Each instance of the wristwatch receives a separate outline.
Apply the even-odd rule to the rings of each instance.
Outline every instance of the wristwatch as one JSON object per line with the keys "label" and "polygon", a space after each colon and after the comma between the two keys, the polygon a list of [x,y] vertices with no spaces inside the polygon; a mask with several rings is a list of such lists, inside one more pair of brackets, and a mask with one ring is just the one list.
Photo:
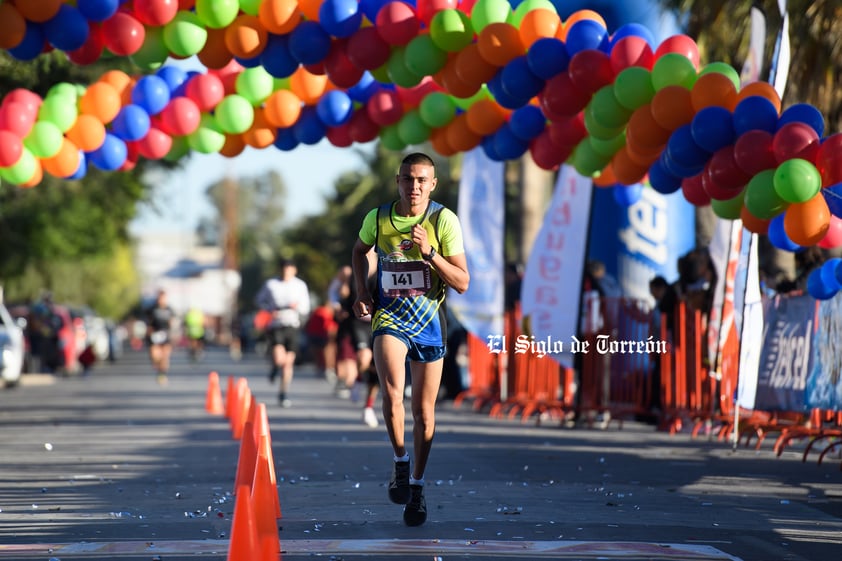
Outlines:
{"label": "wristwatch", "polygon": [[434,257],[435,257],[437,253],[435,248],[431,246],[431,250],[429,254],[427,255],[422,254],[422,259],[428,262],[432,261]]}

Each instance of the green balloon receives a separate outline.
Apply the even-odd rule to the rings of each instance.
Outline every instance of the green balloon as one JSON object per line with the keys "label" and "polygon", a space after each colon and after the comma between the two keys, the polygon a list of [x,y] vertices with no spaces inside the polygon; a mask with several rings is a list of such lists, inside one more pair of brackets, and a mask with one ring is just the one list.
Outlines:
{"label": "green balloon", "polygon": [[226,137],[215,120],[213,115],[205,114],[201,117],[200,126],[193,132],[187,135],[187,141],[189,148],[197,152],[208,154],[217,153],[221,150],[225,143]]}
{"label": "green balloon", "polygon": [[614,129],[623,128],[627,123],[633,111],[624,107],[619,103],[617,98],[614,93],[614,89],[612,85],[601,87],[592,97],[589,106],[592,112],[592,116],[595,122],[606,129]]}
{"label": "green balloon", "polygon": [[398,137],[407,145],[418,145],[428,140],[431,133],[431,129],[423,120],[420,115],[418,110],[413,109],[405,113],[397,123]]}
{"label": "green balloon", "polygon": [[809,161],[799,158],[794,158],[783,162],[776,168],[773,178],[774,188],[779,197],[786,202],[793,203],[805,202],[813,198],[821,189],[821,175],[814,165]]}
{"label": "green balloon", "polygon": [[475,33],[470,19],[463,11],[456,9],[446,9],[438,12],[434,15],[430,25],[430,35],[434,44],[445,51],[452,52],[460,51],[472,43]]}
{"label": "green balloon", "polygon": [[603,125],[595,118],[593,108],[593,99],[585,109],[584,114],[584,123],[588,134],[597,138],[604,140],[612,139],[623,132],[623,127],[607,127]]}
{"label": "green balloon", "polygon": [[257,16],[259,12],[259,8],[263,0],[239,0],[239,6],[241,11],[245,13],[250,15]]}
{"label": "green balloon", "polygon": [[493,96],[484,83],[475,94],[467,98],[459,98],[454,96],[453,99],[458,109],[465,111],[476,102],[485,99],[489,99],[494,100]]}
{"label": "green balloon", "polygon": [[651,79],[655,91],[659,91],[665,87],[671,85],[678,85],[691,89],[697,78],[696,70],[692,62],[683,55],[676,53],[667,53],[659,57],[652,68]]}
{"label": "green balloon", "polygon": [[172,143],[169,151],[163,159],[166,161],[173,162],[178,161],[189,153],[190,147],[186,136],[172,136]]}
{"label": "green balloon", "polygon": [[43,121],[47,121],[57,126],[60,132],[63,133],[70,129],[74,124],[78,116],[77,103],[77,97],[63,93],[56,93],[46,97],[39,108],[38,113],[38,120]]}
{"label": "green balloon", "polygon": [[237,0],[196,0],[195,5],[195,11],[201,21],[211,28],[218,29],[224,28],[231,24],[238,15],[240,8],[240,2]]}
{"label": "green balloon", "polygon": [[74,99],[77,99],[79,95],[77,85],[66,82],[60,82],[49,88],[45,97],[48,98],[54,95],[63,95],[68,96]]}
{"label": "green balloon", "polygon": [[386,64],[388,79],[386,83],[391,82],[399,86],[406,88],[410,88],[419,84],[423,78],[423,76],[409,70],[405,63],[405,47],[395,47],[389,59]]}
{"label": "green balloon", "polygon": [[274,78],[261,66],[250,68],[246,68],[238,75],[235,81],[235,89],[237,93],[245,98],[253,105],[259,105],[274,92]]}
{"label": "green balloon", "polygon": [[403,150],[406,146],[399,134],[397,125],[391,125],[382,128],[380,132],[380,142],[386,149],[398,152]]}
{"label": "green balloon", "polygon": [[548,0],[526,0],[517,5],[517,6],[507,19],[507,22],[517,28],[519,28],[523,18],[527,13],[537,9],[542,9],[557,13],[557,10],[554,4]]}
{"label": "green balloon", "polygon": [[715,215],[722,219],[735,220],[740,218],[743,205],[745,188],[739,195],[730,199],[723,200],[711,199],[711,207]]}
{"label": "green balloon", "polygon": [[3,178],[9,182],[16,185],[20,185],[30,180],[37,171],[38,161],[31,151],[24,148],[18,161],[10,167],[2,169]]}
{"label": "green balloon", "polygon": [[214,110],[214,115],[219,128],[224,132],[230,134],[237,134],[245,132],[252,125],[254,117],[254,109],[251,103],[244,97],[238,94],[229,94],[223,98]]}
{"label": "green balloon", "polygon": [[171,52],[177,56],[188,57],[199,53],[207,41],[207,30],[202,22],[194,12],[178,11],[175,17],[164,26],[164,42]]}
{"label": "green balloon", "polygon": [[404,62],[407,69],[412,73],[423,76],[430,76],[442,69],[447,62],[448,58],[447,52],[435,45],[429,34],[416,35],[406,46],[404,54]]}
{"label": "green balloon", "polygon": [[741,87],[741,81],[739,73],[730,65],[724,62],[713,62],[708,64],[699,72],[699,76],[710,73],[719,73],[724,75],[730,79],[738,91]]}
{"label": "green balloon", "polygon": [[616,77],[613,85],[615,98],[620,105],[625,108],[632,111],[650,102],[656,93],[652,83],[650,71],[643,67],[633,66],[622,70]]}
{"label": "green balloon", "polygon": [[33,126],[29,133],[24,139],[24,145],[35,157],[43,159],[55,156],[61,148],[63,140],[63,134],[57,125],[49,121],[37,121]]}
{"label": "green balloon", "polygon": [[774,185],[774,180],[775,170],[763,170],[750,179],[745,190],[744,204],[747,210],[754,216],[760,219],[770,219],[776,216],[785,210],[789,204],[777,194]]}
{"label": "green balloon", "polygon": [[456,104],[453,98],[449,95],[442,92],[434,92],[425,96],[420,102],[418,110],[421,120],[430,127],[437,128],[445,126],[455,117],[456,109]]}
{"label": "green balloon", "polygon": [[594,152],[601,156],[609,158],[613,157],[617,152],[625,146],[626,142],[626,134],[624,132],[611,139],[600,139],[593,136],[588,136],[587,139],[591,146]]}
{"label": "green balloon", "polygon": [[575,148],[572,154],[572,164],[577,171],[582,175],[588,177],[592,176],[603,169],[609,163],[610,158],[597,153],[587,139],[580,142]]}
{"label": "green balloon", "polygon": [[141,48],[130,56],[131,60],[143,70],[155,70],[161,67],[170,55],[170,51],[164,40],[164,27],[147,26],[146,31],[145,38]]}
{"label": "green balloon", "polygon": [[369,71],[374,79],[381,83],[386,84],[391,83],[391,79],[389,73],[389,60],[386,63],[375,69]]}
{"label": "green balloon", "polygon": [[494,23],[506,22],[510,16],[512,11],[511,6],[507,0],[477,0],[471,11],[471,17],[472,27],[477,35],[489,24]]}

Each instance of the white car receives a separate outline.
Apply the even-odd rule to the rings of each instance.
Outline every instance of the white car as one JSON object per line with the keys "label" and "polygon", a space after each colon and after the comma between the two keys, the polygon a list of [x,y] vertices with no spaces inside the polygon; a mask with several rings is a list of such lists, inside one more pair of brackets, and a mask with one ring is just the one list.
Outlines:
{"label": "white car", "polygon": [[5,306],[0,302],[0,382],[7,386],[14,386],[19,382],[23,367],[25,351],[25,343],[23,331],[9,313]]}

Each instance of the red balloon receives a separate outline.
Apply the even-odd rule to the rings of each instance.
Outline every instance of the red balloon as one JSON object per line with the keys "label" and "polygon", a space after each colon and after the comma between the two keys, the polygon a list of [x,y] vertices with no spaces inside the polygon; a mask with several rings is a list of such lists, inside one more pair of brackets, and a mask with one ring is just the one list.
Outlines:
{"label": "red balloon", "polygon": [[177,136],[184,136],[193,132],[199,127],[201,119],[201,112],[195,102],[189,98],[185,97],[174,97],[161,112],[161,121],[164,132]]}
{"label": "red balloon", "polygon": [[31,112],[24,103],[16,102],[4,103],[2,109],[0,109],[0,130],[10,131],[20,138],[25,138],[32,128],[36,120],[37,115]]}
{"label": "red balloon", "polygon": [[555,121],[549,126],[548,131],[554,143],[559,146],[568,146],[573,147],[579,144],[587,135],[583,114],[580,113],[574,116]]}
{"label": "red balloon", "polygon": [[128,56],[137,52],[141,47],[145,39],[145,29],[144,25],[129,13],[120,11],[116,13],[102,24],[105,46],[114,54],[120,56]]}
{"label": "red balloon", "polygon": [[836,133],[825,138],[822,142],[816,154],[816,166],[822,177],[822,185],[827,186],[842,182],[842,133]]}
{"label": "red balloon", "polygon": [[152,126],[145,137],[136,142],[140,155],[151,160],[161,159],[169,153],[172,145],[172,137],[163,131]]}
{"label": "red balloon", "polygon": [[770,133],[760,130],[750,130],[740,136],[734,144],[734,156],[736,164],[747,174],[752,177],[761,171],[777,168],[777,162],[772,147],[773,137]]}
{"label": "red balloon", "polygon": [[365,70],[373,70],[378,68],[387,62],[391,54],[391,47],[379,34],[375,27],[363,27],[354,32],[348,39],[346,50],[347,55],[354,65]]}
{"label": "red balloon", "polygon": [[0,130],[0,167],[8,167],[13,165],[18,162],[23,152],[23,143],[21,138],[12,132],[7,130]]}
{"label": "red balloon", "polygon": [[819,147],[819,137],[817,132],[807,124],[800,122],[790,122],[782,126],[774,135],[772,145],[773,152],[778,163],[794,158],[801,158],[814,163]]}
{"label": "red balloon", "polygon": [[352,140],[359,143],[367,143],[377,138],[380,132],[380,126],[372,120],[366,108],[364,107],[355,111],[348,123],[349,131],[349,135]]}
{"label": "red balloon", "polygon": [[549,130],[543,130],[531,143],[529,149],[531,155],[535,163],[541,168],[547,170],[552,170],[556,168],[567,159],[572,152],[572,146],[560,146],[554,142]]}
{"label": "red balloon", "polygon": [[568,73],[562,72],[546,82],[545,87],[540,97],[541,108],[547,115],[574,116],[583,110],[587,105],[591,96],[574,85]]}
{"label": "red balloon", "polygon": [[391,45],[405,45],[416,36],[420,28],[420,22],[413,7],[403,1],[394,1],[384,4],[378,11],[375,22],[377,31],[381,38]]}
{"label": "red balloon", "polygon": [[349,147],[353,142],[350,132],[350,122],[337,127],[329,127],[326,132],[326,137],[331,144],[337,147]]}
{"label": "red balloon", "polygon": [[319,62],[303,65],[303,67],[309,74],[321,76],[326,74],[326,66],[324,61],[319,61]]}
{"label": "red balloon", "polygon": [[655,60],[667,53],[676,53],[684,56],[690,60],[697,70],[700,64],[700,59],[698,47],[695,41],[688,36],[682,34],[678,34],[665,39],[657,48],[654,55]]}
{"label": "red balloon", "polygon": [[704,188],[703,181],[704,171],[696,175],[682,180],[681,187],[682,192],[686,200],[695,206],[705,206],[709,205],[711,201],[711,197]]}
{"label": "red balloon", "polygon": [[820,248],[827,249],[833,249],[842,247],[842,220],[834,215],[831,215],[830,220],[830,224],[827,232],[820,242],[817,244]]}
{"label": "red balloon", "polygon": [[347,40],[338,39],[334,41],[330,50],[323,62],[325,72],[332,83],[337,86],[344,89],[350,88],[359,82],[363,75],[364,70],[356,66],[350,59],[347,54]]}
{"label": "red balloon", "polygon": [[76,50],[67,52],[67,57],[74,63],[80,65],[87,65],[92,64],[100,59],[105,45],[104,35],[101,26],[89,21],[89,33],[88,38],[84,45]]}
{"label": "red balloon", "polygon": [[369,115],[374,122],[381,126],[386,126],[397,123],[404,114],[403,107],[398,93],[394,91],[385,90],[381,90],[374,93],[369,99],[367,103],[367,107]]}
{"label": "red balloon", "polygon": [[710,186],[714,186],[717,193],[723,196],[718,196],[709,190],[713,199],[726,200],[735,197],[749,181],[752,177],[738,166],[735,159],[733,146],[726,146],[714,153],[708,161],[706,168]]}
{"label": "red balloon", "polygon": [[179,4],[178,0],[134,0],[133,5],[135,17],[144,24],[152,26],[162,26],[173,20],[179,8]]}
{"label": "red balloon", "polygon": [[615,76],[610,59],[606,53],[595,49],[585,49],[575,54],[571,59],[568,66],[568,73],[572,82],[579,90],[588,94],[592,94],[603,87],[613,83]]}
{"label": "red balloon", "polygon": [[4,107],[10,103],[15,102],[20,104],[15,110],[22,110],[33,117],[37,116],[38,111],[43,100],[39,95],[29,90],[22,88],[16,88],[7,94],[3,99],[0,107]]}
{"label": "red balloon", "polygon": [[430,76],[425,76],[419,84],[411,88],[404,88],[396,85],[396,89],[402,101],[410,107],[415,107],[419,105],[425,96],[433,92],[442,91],[440,87],[435,82]]}
{"label": "red balloon", "polygon": [[641,37],[633,36],[626,36],[617,41],[611,49],[610,56],[611,68],[616,75],[627,67],[638,66],[651,70],[654,64],[654,55],[652,50],[647,41]]}
{"label": "red balloon", "polygon": [[447,9],[455,9],[458,7],[464,14],[469,14],[471,6],[467,8],[461,4],[456,0],[418,0],[416,3],[417,15],[420,20],[429,28],[432,20],[437,12]]}
{"label": "red balloon", "polygon": [[225,89],[222,80],[215,74],[210,73],[206,74],[198,74],[192,77],[187,83],[185,89],[186,96],[192,100],[202,112],[207,112],[213,109],[225,97]]}

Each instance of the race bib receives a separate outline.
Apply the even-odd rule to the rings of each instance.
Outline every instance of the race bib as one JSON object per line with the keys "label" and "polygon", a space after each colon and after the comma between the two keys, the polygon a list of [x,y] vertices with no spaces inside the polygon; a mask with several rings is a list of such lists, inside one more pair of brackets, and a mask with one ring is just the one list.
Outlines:
{"label": "race bib", "polygon": [[404,262],[382,261],[380,271],[380,285],[385,296],[391,298],[415,297],[427,293],[431,287],[431,274],[429,265],[422,261],[408,261]]}
{"label": "race bib", "polygon": [[167,333],[164,331],[153,331],[150,336],[150,340],[152,344],[164,344],[167,340]]}

